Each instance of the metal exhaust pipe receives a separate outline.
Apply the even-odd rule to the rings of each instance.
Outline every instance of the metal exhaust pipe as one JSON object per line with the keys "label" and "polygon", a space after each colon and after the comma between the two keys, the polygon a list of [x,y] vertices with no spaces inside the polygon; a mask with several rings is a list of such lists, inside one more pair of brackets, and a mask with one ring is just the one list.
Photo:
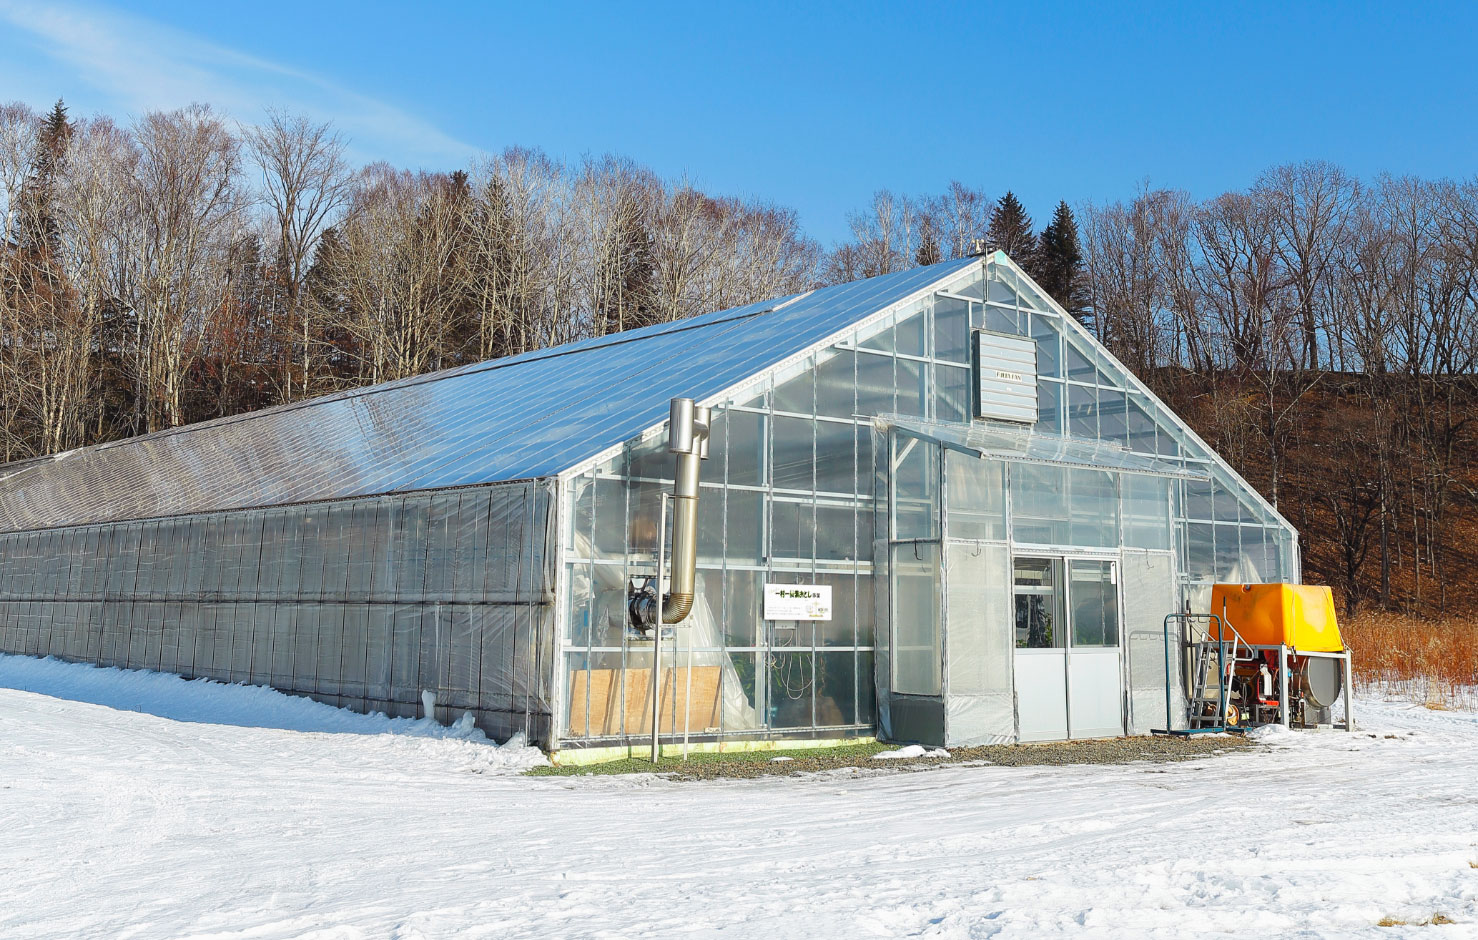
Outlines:
{"label": "metal exhaust pipe", "polygon": [[[673,504],[672,566],[669,592],[661,598],[661,624],[666,625],[679,623],[691,613],[695,599],[699,487],[701,463],[709,454],[708,437],[712,410],[705,406],[695,406],[691,399],[675,398],[670,403],[669,450],[676,458]],[[628,599],[628,612],[633,625],[650,628],[658,622],[657,609],[661,572],[658,572],[657,587],[634,590]]]}

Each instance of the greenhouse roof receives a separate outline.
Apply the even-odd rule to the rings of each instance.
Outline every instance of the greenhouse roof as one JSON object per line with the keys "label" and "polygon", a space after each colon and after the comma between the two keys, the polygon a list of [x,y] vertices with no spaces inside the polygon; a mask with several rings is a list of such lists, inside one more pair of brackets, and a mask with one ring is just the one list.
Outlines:
{"label": "greenhouse roof", "polygon": [[0,532],[550,477],[661,424],[673,396],[706,400],[820,343],[874,313],[882,312],[982,262],[970,257],[648,327],[19,463],[0,466]]}

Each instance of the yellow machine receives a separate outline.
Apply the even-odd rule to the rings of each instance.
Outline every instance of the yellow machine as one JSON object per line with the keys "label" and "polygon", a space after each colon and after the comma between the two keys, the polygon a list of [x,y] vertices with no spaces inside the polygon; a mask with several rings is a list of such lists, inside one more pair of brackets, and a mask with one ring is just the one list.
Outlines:
{"label": "yellow machine", "polygon": [[1246,724],[1281,724],[1285,726],[1330,727],[1333,721],[1333,707],[1341,696],[1345,698],[1345,729],[1353,730],[1350,676],[1350,651],[1345,647],[1338,627],[1332,594],[1329,587],[1291,584],[1214,584],[1209,614],[1173,614],[1165,623],[1179,623],[1188,659],[1187,692],[1190,732],[1224,730]]}
{"label": "yellow machine", "polygon": [[[1285,646],[1298,651],[1340,653],[1345,649],[1337,624],[1333,596],[1328,586],[1288,584],[1216,584],[1212,590],[1211,613],[1218,616],[1248,644],[1254,646]],[[1212,639],[1220,639],[1214,621],[1211,628]]]}

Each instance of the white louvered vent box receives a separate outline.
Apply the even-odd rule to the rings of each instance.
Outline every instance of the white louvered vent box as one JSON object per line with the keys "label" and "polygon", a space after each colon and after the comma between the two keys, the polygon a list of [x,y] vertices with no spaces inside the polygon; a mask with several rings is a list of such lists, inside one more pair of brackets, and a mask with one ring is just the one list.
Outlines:
{"label": "white louvered vent box", "polygon": [[1032,424],[1036,423],[1038,415],[1036,344],[1031,338],[976,329],[973,334],[972,361],[975,417]]}

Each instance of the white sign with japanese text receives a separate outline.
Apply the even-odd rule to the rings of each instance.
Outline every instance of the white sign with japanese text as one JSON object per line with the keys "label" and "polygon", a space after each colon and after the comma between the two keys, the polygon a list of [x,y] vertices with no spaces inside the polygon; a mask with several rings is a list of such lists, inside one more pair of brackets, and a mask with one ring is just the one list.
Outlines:
{"label": "white sign with japanese text", "polygon": [[764,584],[764,620],[795,620],[828,621],[832,619],[832,587],[828,585],[768,584]]}

